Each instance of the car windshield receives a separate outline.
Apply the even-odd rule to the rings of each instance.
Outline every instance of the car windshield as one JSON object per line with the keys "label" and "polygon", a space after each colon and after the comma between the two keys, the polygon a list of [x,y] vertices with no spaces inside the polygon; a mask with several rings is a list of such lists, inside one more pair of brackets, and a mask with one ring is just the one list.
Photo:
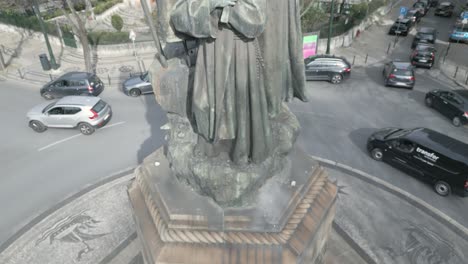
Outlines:
{"label": "car windshield", "polygon": [[146,81],[150,80],[149,79],[149,72],[147,72],[145,73],[140,76],[141,80]]}
{"label": "car windshield", "polygon": [[92,85],[96,83],[99,83],[100,81],[100,79],[95,75],[94,75],[90,77],[89,81],[91,82],[90,84]]}
{"label": "car windshield", "polygon": [[458,26],[454,27],[454,30],[458,32],[468,32],[468,26],[464,27],[462,26]]}
{"label": "car windshield", "polygon": [[419,51],[432,51],[433,49],[432,47],[428,46],[422,46],[420,45],[416,47],[416,50]]}
{"label": "car windshield", "polygon": [[417,33],[417,36],[416,37],[420,39],[428,40],[433,39],[433,35],[429,33]]}
{"label": "car windshield", "polygon": [[51,103],[45,107],[42,111],[42,113],[45,113],[46,112],[53,107],[56,103],[57,102],[52,102],[54,103]]}
{"label": "car windshield", "polygon": [[398,130],[393,133],[390,134],[384,137],[386,138],[383,139],[394,139],[404,136],[408,134],[413,131],[410,129],[400,129],[402,130]]}
{"label": "car windshield", "polygon": [[106,106],[106,103],[104,101],[100,100],[99,100],[97,104],[96,102],[96,105],[91,109],[98,113]]}

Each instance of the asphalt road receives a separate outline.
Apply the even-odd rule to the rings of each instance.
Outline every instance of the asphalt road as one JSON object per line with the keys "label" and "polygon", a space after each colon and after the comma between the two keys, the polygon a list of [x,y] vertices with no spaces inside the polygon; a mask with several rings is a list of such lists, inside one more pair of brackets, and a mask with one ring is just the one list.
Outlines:
{"label": "asphalt road", "polygon": [[143,158],[163,144],[164,134],[159,128],[166,123],[165,114],[156,103],[153,96],[144,96],[137,98],[130,98],[114,89],[106,89],[101,97],[113,107],[114,116],[107,126],[90,136],[82,136],[77,129],[50,129],[40,134],[33,132],[27,125],[26,112],[35,105],[44,101],[39,95],[37,86],[4,80],[0,85],[0,103],[2,107],[0,118],[2,122],[0,135],[0,166],[2,170],[0,178],[0,245],[17,231],[39,214],[71,195],[119,171],[135,166],[141,162]]}

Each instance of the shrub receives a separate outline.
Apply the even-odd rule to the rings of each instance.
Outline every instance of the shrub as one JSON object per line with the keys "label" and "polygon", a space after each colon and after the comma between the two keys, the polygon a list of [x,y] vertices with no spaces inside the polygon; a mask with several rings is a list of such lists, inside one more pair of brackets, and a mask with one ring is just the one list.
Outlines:
{"label": "shrub", "polygon": [[119,3],[121,3],[124,1],[122,0],[110,0],[106,1],[98,1],[95,7],[94,8],[94,13],[97,15],[102,13],[113,6]]}
{"label": "shrub", "polygon": [[[12,11],[7,11],[3,12],[0,12],[0,22],[3,23],[39,32],[41,32],[41,28],[38,19],[34,16],[29,16],[25,15]],[[55,25],[50,23],[44,22],[44,25],[49,35],[59,36]]]}
{"label": "shrub", "polygon": [[363,20],[366,16],[368,12],[368,6],[367,2],[363,2],[361,3],[352,5],[350,11],[350,16],[359,21]]}
{"label": "shrub", "polygon": [[127,32],[105,32],[95,31],[97,32],[92,32],[88,33],[88,39],[91,45],[102,45],[119,44],[126,43],[130,42],[129,37],[129,33]]}
{"label": "shrub", "polygon": [[111,18],[111,23],[114,28],[119,32],[122,30],[123,26],[123,21],[122,17],[116,14],[113,14]]}

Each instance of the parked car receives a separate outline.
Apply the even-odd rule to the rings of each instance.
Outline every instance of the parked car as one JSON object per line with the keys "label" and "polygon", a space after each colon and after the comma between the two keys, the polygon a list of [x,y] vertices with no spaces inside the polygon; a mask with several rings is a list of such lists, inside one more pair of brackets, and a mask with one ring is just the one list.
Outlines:
{"label": "parked car", "polygon": [[149,79],[149,73],[147,72],[145,73],[137,76],[131,77],[124,82],[122,86],[123,92],[127,95],[134,97],[141,96],[139,95],[143,94],[153,93],[153,91],[151,83]]}
{"label": "parked car", "polygon": [[430,7],[434,7],[438,6],[439,2],[438,0],[429,0],[429,5]]}
{"label": "parked car", "polygon": [[433,108],[452,120],[452,124],[457,127],[468,123],[468,90],[455,90],[449,91],[439,90],[435,90],[426,94],[425,101],[426,105]]}
{"label": "parked car", "polygon": [[405,18],[403,19],[397,19],[394,24],[390,27],[388,34],[395,35],[395,34],[405,36],[407,36],[413,25],[413,23],[411,19]]}
{"label": "parked car", "polygon": [[349,77],[351,72],[351,64],[343,57],[338,57],[331,55],[317,55],[309,57],[304,60],[305,64],[306,80],[327,80],[334,84],[338,84]]}
{"label": "parked car", "polygon": [[419,23],[423,15],[421,11],[416,9],[412,9],[408,11],[405,17],[409,19],[413,22],[413,24]]}
{"label": "parked car", "polygon": [[413,67],[410,62],[403,62],[391,61],[393,62],[386,63],[384,67],[383,72],[384,82],[385,86],[389,86],[402,87],[412,89],[414,86],[416,81]]}
{"label": "parked car", "polygon": [[426,15],[429,9],[429,8],[426,2],[423,2],[419,1],[415,3],[414,3],[412,7],[413,7],[413,9],[419,10],[423,15],[424,16]]}
{"label": "parked car", "polygon": [[413,49],[420,43],[428,43],[435,44],[437,36],[437,32],[436,29],[429,27],[423,27],[419,29],[416,34],[411,45],[412,50]]}
{"label": "parked car", "polygon": [[35,131],[39,133],[43,132],[49,128],[78,128],[82,134],[87,135],[94,133],[95,129],[105,126],[110,120],[112,116],[112,110],[110,106],[98,97],[84,96],[68,96],[51,103],[49,102],[41,104],[33,108],[26,114],[29,121],[29,126]]}
{"label": "parked car", "polygon": [[102,81],[94,74],[85,72],[69,72],[59,77],[59,78],[48,83],[41,88],[40,91],[41,96],[48,100],[64,97],[64,96],[79,95],[98,96],[104,89],[104,85]]}
{"label": "parked car", "polygon": [[467,42],[468,44],[468,25],[458,24],[456,25],[455,25],[449,37],[449,41],[452,42]]}
{"label": "parked car", "polygon": [[442,196],[446,196],[453,192],[458,194],[464,197],[468,196],[468,144],[462,142],[439,132],[425,128],[404,129],[398,128],[384,128],[374,133],[368,138],[367,145],[367,149],[374,160],[383,161],[408,173],[430,183],[433,187],[436,193]]}
{"label": "parked car", "polygon": [[453,14],[455,6],[450,2],[443,2],[439,4],[435,10],[434,14],[437,16],[451,17]]}
{"label": "parked car", "polygon": [[435,55],[436,51],[435,47],[431,44],[429,44],[419,43],[414,50],[410,57],[410,62],[411,60],[412,65],[426,67],[431,69],[433,65],[435,60]]}

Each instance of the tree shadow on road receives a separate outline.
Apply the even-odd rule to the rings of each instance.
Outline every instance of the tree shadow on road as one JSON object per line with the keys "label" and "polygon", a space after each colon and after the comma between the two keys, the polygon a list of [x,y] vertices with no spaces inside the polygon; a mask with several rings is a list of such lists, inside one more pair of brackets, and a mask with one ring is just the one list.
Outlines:
{"label": "tree shadow on road", "polygon": [[359,149],[366,154],[368,153],[366,146],[367,144],[367,140],[372,133],[376,132],[379,128],[361,128],[354,130],[349,133],[349,137],[352,143]]}
{"label": "tree shadow on road", "polygon": [[150,126],[150,136],[143,142],[138,151],[137,155],[137,159],[139,164],[149,155],[165,144],[165,138],[166,132],[160,129],[162,126],[168,122],[165,112],[156,101],[155,97],[152,93],[147,95],[143,95],[139,97],[146,107],[146,112],[145,116],[146,120]]}

